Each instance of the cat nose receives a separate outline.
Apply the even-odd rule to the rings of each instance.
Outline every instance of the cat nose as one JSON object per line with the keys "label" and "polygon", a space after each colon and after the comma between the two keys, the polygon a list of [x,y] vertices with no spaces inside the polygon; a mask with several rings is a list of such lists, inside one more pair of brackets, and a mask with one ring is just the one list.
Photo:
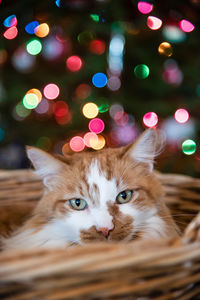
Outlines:
{"label": "cat nose", "polygon": [[109,231],[113,230],[107,227],[99,227],[98,226],[97,231],[102,233],[105,237],[108,237],[109,233]]}

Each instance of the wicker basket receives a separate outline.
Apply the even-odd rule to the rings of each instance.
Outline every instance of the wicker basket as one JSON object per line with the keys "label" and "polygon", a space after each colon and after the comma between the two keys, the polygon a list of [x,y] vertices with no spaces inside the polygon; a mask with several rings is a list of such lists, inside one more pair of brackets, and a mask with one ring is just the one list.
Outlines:
{"label": "wicker basket", "polygon": [[[165,239],[150,244],[146,241],[131,242],[127,244],[108,244],[100,243],[74,247],[63,250],[30,250],[3,252],[0,257],[0,299],[13,299],[18,300],[31,299],[38,300],[43,299],[47,300],[70,299],[134,299],[141,300],[154,299],[158,300],[175,299],[200,299],[200,180],[185,176],[168,174],[164,175],[158,174],[166,193],[165,199],[182,231],[182,237],[175,240]],[[41,181],[30,170],[21,170],[19,171],[0,171],[0,203],[1,207],[0,220],[0,230],[1,234],[7,233],[14,226],[21,224],[30,213],[42,194],[43,189]]]}

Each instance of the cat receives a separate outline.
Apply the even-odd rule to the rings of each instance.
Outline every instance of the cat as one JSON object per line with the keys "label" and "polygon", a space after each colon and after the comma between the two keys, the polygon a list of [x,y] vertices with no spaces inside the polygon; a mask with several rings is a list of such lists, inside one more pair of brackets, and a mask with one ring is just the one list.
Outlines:
{"label": "cat", "polygon": [[168,237],[177,237],[179,233],[178,229],[163,200],[163,192],[162,187],[153,169],[154,160],[160,143],[160,138],[156,130],[148,129],[132,144],[118,148],[108,148],[95,152],[85,152],[62,156],[54,156],[34,147],[27,147],[27,155],[36,170],[37,174],[42,177],[45,188],[44,194],[34,210],[31,218],[21,227],[9,237],[2,238],[3,250],[40,247],[63,247],[100,241],[113,242],[124,242],[141,239],[156,239]]}

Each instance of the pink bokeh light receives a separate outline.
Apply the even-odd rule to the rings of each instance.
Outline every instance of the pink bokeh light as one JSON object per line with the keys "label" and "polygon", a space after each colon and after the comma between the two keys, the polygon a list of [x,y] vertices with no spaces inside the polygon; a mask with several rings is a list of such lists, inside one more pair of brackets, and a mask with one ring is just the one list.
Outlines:
{"label": "pink bokeh light", "polygon": [[56,99],[59,95],[60,91],[58,86],[55,84],[51,83],[47,85],[44,88],[43,93],[46,98],[50,100],[52,100]]}
{"label": "pink bokeh light", "polygon": [[145,114],[143,118],[143,121],[144,125],[150,128],[151,128],[157,125],[158,121],[158,117],[156,113],[154,112],[149,112]]}
{"label": "pink bokeh light", "polygon": [[179,25],[182,31],[187,33],[192,32],[195,28],[195,26],[190,22],[184,19],[180,21]]}
{"label": "pink bokeh light", "polygon": [[83,138],[86,146],[89,147],[91,147],[91,140],[94,144],[94,141],[97,145],[98,141],[98,136],[93,132],[87,132],[84,136]]}
{"label": "pink bokeh light", "polygon": [[16,38],[17,34],[18,36],[18,31],[17,27],[13,26],[13,27],[8,28],[4,33],[3,35],[6,39],[11,40],[15,38]]}
{"label": "pink bokeh light", "polygon": [[97,134],[100,133],[104,130],[105,126],[104,122],[100,119],[99,118],[96,118],[92,119],[89,123],[89,129],[92,133],[93,132]]}
{"label": "pink bokeh light", "polygon": [[187,122],[189,118],[189,114],[188,111],[182,108],[181,108],[177,110],[174,115],[175,120],[179,123],[183,123]]}
{"label": "pink bokeh light", "polygon": [[162,24],[162,20],[158,18],[153,16],[149,16],[147,19],[147,26],[152,30],[157,30],[161,28]]}
{"label": "pink bokeh light", "polygon": [[76,136],[71,139],[69,144],[71,149],[76,152],[80,152],[81,151],[85,148],[85,144],[83,138],[79,136]]}
{"label": "pink bokeh light", "polygon": [[143,14],[147,14],[151,12],[153,9],[153,5],[147,2],[140,1],[137,6],[139,11]]}

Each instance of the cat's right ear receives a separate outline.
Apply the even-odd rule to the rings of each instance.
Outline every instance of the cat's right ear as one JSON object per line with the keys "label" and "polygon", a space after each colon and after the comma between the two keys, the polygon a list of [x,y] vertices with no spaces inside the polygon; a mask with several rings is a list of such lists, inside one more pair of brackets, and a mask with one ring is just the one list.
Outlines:
{"label": "cat's right ear", "polygon": [[41,177],[44,178],[50,175],[55,175],[57,174],[66,167],[65,163],[61,161],[53,156],[42,150],[34,147],[26,146],[26,152],[28,157],[32,163],[35,169],[37,174]]}

